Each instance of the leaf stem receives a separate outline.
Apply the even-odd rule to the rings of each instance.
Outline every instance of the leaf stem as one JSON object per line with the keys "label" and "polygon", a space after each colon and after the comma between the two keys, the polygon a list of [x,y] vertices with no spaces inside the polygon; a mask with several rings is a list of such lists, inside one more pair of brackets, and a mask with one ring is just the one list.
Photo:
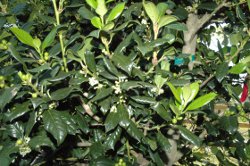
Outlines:
{"label": "leaf stem", "polygon": [[128,139],[126,142],[127,153],[129,160],[131,160],[131,156],[130,153],[131,155],[130,149],[130,145]]}

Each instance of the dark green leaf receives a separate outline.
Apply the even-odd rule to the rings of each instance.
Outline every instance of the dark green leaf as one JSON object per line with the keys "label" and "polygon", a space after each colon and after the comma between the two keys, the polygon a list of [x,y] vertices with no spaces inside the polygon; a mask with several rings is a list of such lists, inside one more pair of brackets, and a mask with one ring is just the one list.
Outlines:
{"label": "dark green leaf", "polygon": [[122,128],[118,126],[112,133],[108,135],[106,140],[105,140],[104,144],[107,150],[111,149],[114,150],[115,146],[118,140],[119,142],[122,131]]}
{"label": "dark green leaf", "polygon": [[201,138],[198,137],[187,129],[181,126],[177,126],[178,130],[179,129],[182,136],[183,137],[190,142],[195,145],[199,147],[200,145],[201,147],[202,142]]}
{"label": "dark green leaf", "polygon": [[133,96],[130,98],[137,102],[143,104],[155,104],[156,102],[154,98],[146,96]]}
{"label": "dark green leaf", "polygon": [[27,102],[20,104],[16,104],[14,108],[9,112],[8,111],[5,115],[7,119],[6,120],[8,121],[12,121],[17,118],[24,115],[25,114],[30,111],[32,111],[29,108],[30,103],[28,102]]}
{"label": "dark green leaf", "polygon": [[100,142],[95,142],[95,144],[94,142],[90,148],[90,154],[93,159],[97,159],[99,157],[104,155],[104,145]]}
{"label": "dark green leaf", "polygon": [[187,31],[187,28],[185,24],[181,23],[173,23],[168,25],[165,27],[172,29],[173,29],[180,31]]}
{"label": "dark green leaf", "polygon": [[33,128],[37,121],[37,116],[36,112],[31,112],[29,116],[30,116],[25,128],[25,135],[28,136],[29,136]]}
{"label": "dark green leaf", "polygon": [[168,152],[170,150],[171,146],[171,145],[167,138],[160,132],[158,132],[157,135],[157,141],[162,149],[166,152]]}
{"label": "dark green leaf", "polygon": [[15,124],[11,124],[7,126],[7,131],[8,135],[12,136],[10,137],[18,138],[22,138],[24,135],[24,128],[22,124],[18,122],[13,123]]}
{"label": "dark green leaf", "polygon": [[137,141],[141,142],[141,140],[144,136],[142,131],[138,129],[136,125],[133,121],[129,120],[130,122],[129,126],[127,127],[129,128],[126,128],[127,133],[132,137],[136,139]]}
{"label": "dark green leaf", "polygon": [[216,77],[219,82],[221,82],[227,74],[228,72],[228,63],[224,62],[225,63],[221,63],[221,64],[217,66],[216,71]]}
{"label": "dark green leaf", "polygon": [[46,37],[42,43],[42,50],[44,50],[48,47],[51,46],[51,45],[53,42],[57,33],[57,31],[58,27],[53,28],[52,30]]}
{"label": "dark green leaf", "polygon": [[24,61],[15,48],[15,46],[14,48],[11,44],[8,48],[8,51],[13,58],[14,58],[24,66],[24,69],[27,69],[27,67],[25,63],[24,62]]}
{"label": "dark green leaf", "polygon": [[132,69],[133,65],[133,63],[130,58],[121,54],[114,54],[112,57],[112,59],[116,66],[120,68],[129,74],[131,74]]}
{"label": "dark green leaf", "polygon": [[67,87],[65,88],[59,89],[51,93],[51,100],[56,100],[56,101],[64,99],[68,96],[69,96],[70,93],[72,93],[73,89],[72,87]]}
{"label": "dark green leaf", "polygon": [[79,14],[81,14],[79,15],[85,19],[91,20],[95,15],[88,9],[86,7],[82,6],[78,11]]}
{"label": "dark green leaf", "polygon": [[220,121],[219,123],[222,129],[225,130],[231,134],[234,134],[238,129],[238,121],[236,116],[230,116],[226,117],[228,116],[224,116],[218,121]]}
{"label": "dark green leaf", "polygon": [[157,112],[157,114],[159,114],[161,118],[162,118],[167,121],[170,121],[171,119],[169,111],[160,103],[158,101],[152,108],[153,110]]}
{"label": "dark green leaf", "polygon": [[113,89],[111,88],[103,88],[99,90],[94,98],[91,99],[92,103],[93,102],[103,99],[108,96],[113,92]]}
{"label": "dark green leaf", "polygon": [[200,9],[205,9],[206,10],[213,11],[217,6],[216,2],[204,2],[206,3],[202,3],[197,7]]}
{"label": "dark green leaf", "polygon": [[52,134],[55,139],[57,140],[57,144],[59,145],[63,142],[67,135],[67,126],[63,120],[62,118],[61,120],[60,112],[59,112],[55,110],[48,110],[43,113],[43,121],[45,130]]}
{"label": "dark green leaf", "polygon": [[0,102],[0,109],[3,109],[5,106],[7,104],[15,97],[20,88],[20,86],[13,86],[13,87],[2,89],[0,91],[0,97],[1,95]]}
{"label": "dark green leaf", "polygon": [[90,70],[91,71],[94,73],[96,73],[96,64],[94,54],[88,51],[86,51],[84,55],[85,55],[85,58],[86,64]]}
{"label": "dark green leaf", "polygon": [[31,148],[39,150],[41,146],[42,147],[43,146],[48,147],[55,148],[54,144],[53,143],[46,134],[46,132],[42,131],[40,132],[39,132],[37,136],[32,137],[32,138],[29,143],[29,145]]}

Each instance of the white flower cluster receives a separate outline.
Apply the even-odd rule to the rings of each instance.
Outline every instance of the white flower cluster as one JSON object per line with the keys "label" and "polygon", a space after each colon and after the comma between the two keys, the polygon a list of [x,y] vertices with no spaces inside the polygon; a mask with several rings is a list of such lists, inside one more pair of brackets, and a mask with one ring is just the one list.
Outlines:
{"label": "white flower cluster", "polygon": [[101,89],[103,87],[103,83],[102,85],[95,77],[90,77],[89,80],[89,84],[93,87],[95,88],[93,89]]}
{"label": "white flower cluster", "polygon": [[23,157],[31,152],[31,149],[28,144],[30,140],[30,138],[28,137],[23,137],[25,138],[21,138],[16,141],[16,146],[20,147],[19,148],[19,152]]}
{"label": "white flower cluster", "polygon": [[155,87],[150,90],[152,93],[157,93],[155,94],[160,95],[164,93],[164,90],[161,88]]}
{"label": "white flower cluster", "polygon": [[115,90],[115,94],[119,94],[123,92],[122,91],[120,85],[120,81],[115,81],[115,85],[111,87]]}

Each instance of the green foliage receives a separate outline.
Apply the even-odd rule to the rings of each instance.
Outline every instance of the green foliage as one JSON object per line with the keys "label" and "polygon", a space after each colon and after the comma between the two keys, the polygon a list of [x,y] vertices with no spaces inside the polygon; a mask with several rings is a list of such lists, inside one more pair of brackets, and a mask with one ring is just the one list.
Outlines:
{"label": "green foliage", "polygon": [[[0,165],[82,165],[162,165],[166,164],[185,165],[249,165],[250,155],[249,128],[242,129],[249,121],[249,100],[241,104],[239,97],[242,91],[242,81],[239,75],[250,71],[250,59],[249,0],[233,1],[216,13],[216,19],[222,19],[229,25],[224,28],[224,41],[218,45],[218,51],[214,51],[209,48],[211,37],[217,27],[213,25],[209,28],[202,27],[198,32],[196,55],[181,54],[184,44],[184,35],[188,30],[186,24],[188,14],[197,12],[200,16],[213,11],[222,1],[171,1],[88,0],[84,1],[77,0],[39,1],[10,0],[0,2],[0,158]],[[226,102],[226,110],[218,110],[217,106]],[[175,63],[176,57],[184,61],[181,65]],[[187,67],[191,61],[195,64],[192,70]],[[233,62],[234,66],[229,66],[229,62]],[[229,41],[231,46],[225,46]]]}

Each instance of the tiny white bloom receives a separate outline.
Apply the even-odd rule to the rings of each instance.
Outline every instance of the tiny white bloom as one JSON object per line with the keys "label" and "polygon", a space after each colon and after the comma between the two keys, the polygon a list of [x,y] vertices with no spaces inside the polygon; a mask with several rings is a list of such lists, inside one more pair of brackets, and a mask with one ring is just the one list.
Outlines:
{"label": "tiny white bloom", "polygon": [[89,77],[89,84],[92,86],[94,86],[98,84],[99,82],[95,77],[91,77],[90,79]]}
{"label": "tiny white bloom", "polygon": [[115,105],[113,105],[110,110],[110,112],[116,113],[117,111],[117,109]]}

